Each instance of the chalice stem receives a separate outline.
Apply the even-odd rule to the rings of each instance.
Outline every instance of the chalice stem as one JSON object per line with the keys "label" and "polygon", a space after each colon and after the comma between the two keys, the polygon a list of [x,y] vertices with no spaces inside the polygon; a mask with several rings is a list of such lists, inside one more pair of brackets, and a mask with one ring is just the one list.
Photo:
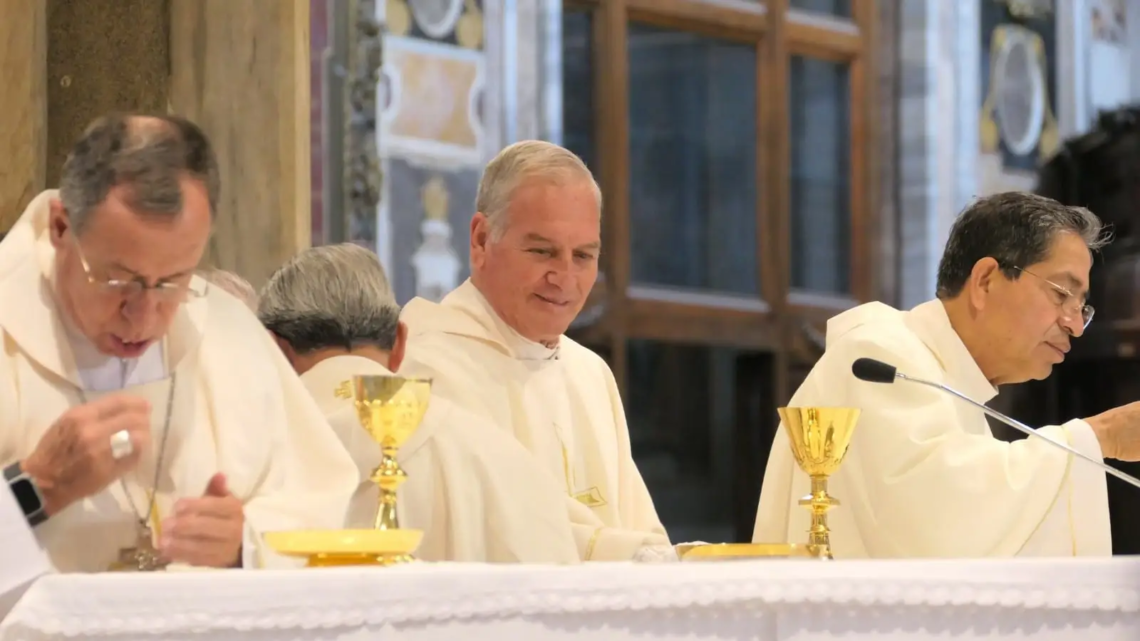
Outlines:
{"label": "chalice stem", "polygon": [[831,559],[832,555],[830,547],[830,532],[826,512],[839,503],[827,493],[828,477],[821,475],[811,476],[811,493],[808,507],[811,513],[811,525],[809,531],[809,548],[817,557]]}
{"label": "chalice stem", "polygon": [[406,474],[400,467],[396,458],[394,448],[384,447],[381,463],[374,472],[372,479],[379,487],[379,504],[374,527],[378,530],[394,530],[399,529],[399,523],[397,509],[397,489],[406,479]]}
{"label": "chalice stem", "polygon": [[380,530],[392,530],[399,529],[398,515],[396,509],[395,492],[389,490],[381,489],[380,496],[380,503],[374,525],[375,529]]}

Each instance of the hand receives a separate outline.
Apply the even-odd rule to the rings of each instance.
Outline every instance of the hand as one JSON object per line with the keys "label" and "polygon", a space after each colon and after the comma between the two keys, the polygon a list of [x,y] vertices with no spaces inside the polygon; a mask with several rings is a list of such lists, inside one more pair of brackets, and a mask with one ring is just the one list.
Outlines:
{"label": "hand", "polygon": [[1140,402],[1135,402],[1130,404],[1115,408],[1085,420],[1093,430],[1100,443],[1103,457],[1126,461],[1140,461]]}
{"label": "hand", "polygon": [[[117,393],[68,410],[48,429],[33,451],[21,464],[22,469],[34,479],[43,496],[45,510],[49,516],[82,499],[100,492],[116,479],[135,467],[142,453],[150,449],[150,406],[146,400]],[[133,451],[128,455],[116,460],[111,451],[111,436],[123,429],[129,434]]]}
{"label": "hand", "polygon": [[243,504],[227,488],[225,476],[219,472],[211,478],[202,497],[194,499],[181,499],[176,502],[173,515],[163,521],[159,550],[165,560],[203,567],[227,568],[240,566],[244,524]]}

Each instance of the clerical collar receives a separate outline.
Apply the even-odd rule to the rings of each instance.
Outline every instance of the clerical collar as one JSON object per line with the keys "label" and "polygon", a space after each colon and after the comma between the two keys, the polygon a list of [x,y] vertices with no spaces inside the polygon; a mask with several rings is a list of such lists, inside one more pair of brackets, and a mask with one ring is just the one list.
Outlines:
{"label": "clerical collar", "polygon": [[498,315],[485,297],[472,282],[468,281],[465,285],[470,287],[471,293],[494,322],[507,346],[517,359],[538,361],[545,360],[557,360],[560,350],[560,344],[557,344],[552,348],[526,338],[504,321]]}
{"label": "clerical collar", "polygon": [[65,330],[79,376],[84,388],[89,391],[100,392],[121,389],[134,385],[147,383],[164,378],[166,374],[162,346],[162,341],[155,342],[137,359],[123,359],[101,353],[90,340],[80,333],[73,325],[69,319],[64,318],[62,324]]}

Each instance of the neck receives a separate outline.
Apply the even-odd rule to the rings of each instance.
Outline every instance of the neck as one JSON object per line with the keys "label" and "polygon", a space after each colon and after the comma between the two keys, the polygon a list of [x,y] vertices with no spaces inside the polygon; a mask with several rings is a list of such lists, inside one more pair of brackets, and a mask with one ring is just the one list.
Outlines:
{"label": "neck", "polygon": [[990,383],[996,386],[1002,383],[1002,377],[997,364],[991,356],[997,353],[984,334],[980,329],[976,312],[971,308],[963,295],[954,299],[940,300],[947,314],[951,326],[960,339],[979,368]]}
{"label": "neck", "polygon": [[389,351],[373,346],[362,346],[350,349],[338,348],[324,348],[301,354],[295,355],[293,361],[294,367],[298,375],[305,373],[321,362],[330,358],[341,356],[355,356],[369,359],[381,365],[390,370],[391,355]]}

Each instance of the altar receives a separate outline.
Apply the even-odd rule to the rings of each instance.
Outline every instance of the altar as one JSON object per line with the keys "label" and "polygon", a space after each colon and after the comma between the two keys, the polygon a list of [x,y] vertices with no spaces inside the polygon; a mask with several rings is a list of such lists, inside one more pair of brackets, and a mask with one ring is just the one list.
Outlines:
{"label": "altar", "polygon": [[148,639],[366,640],[521,639],[758,639],[766,641],[976,639],[1120,641],[1140,639],[1140,558],[948,561],[844,561],[784,560],[649,564],[603,563],[573,567],[418,564],[389,568],[348,568],[284,571],[214,571],[148,574],[54,575],[37,580],[0,625],[0,641],[63,639],[141,640]]}

